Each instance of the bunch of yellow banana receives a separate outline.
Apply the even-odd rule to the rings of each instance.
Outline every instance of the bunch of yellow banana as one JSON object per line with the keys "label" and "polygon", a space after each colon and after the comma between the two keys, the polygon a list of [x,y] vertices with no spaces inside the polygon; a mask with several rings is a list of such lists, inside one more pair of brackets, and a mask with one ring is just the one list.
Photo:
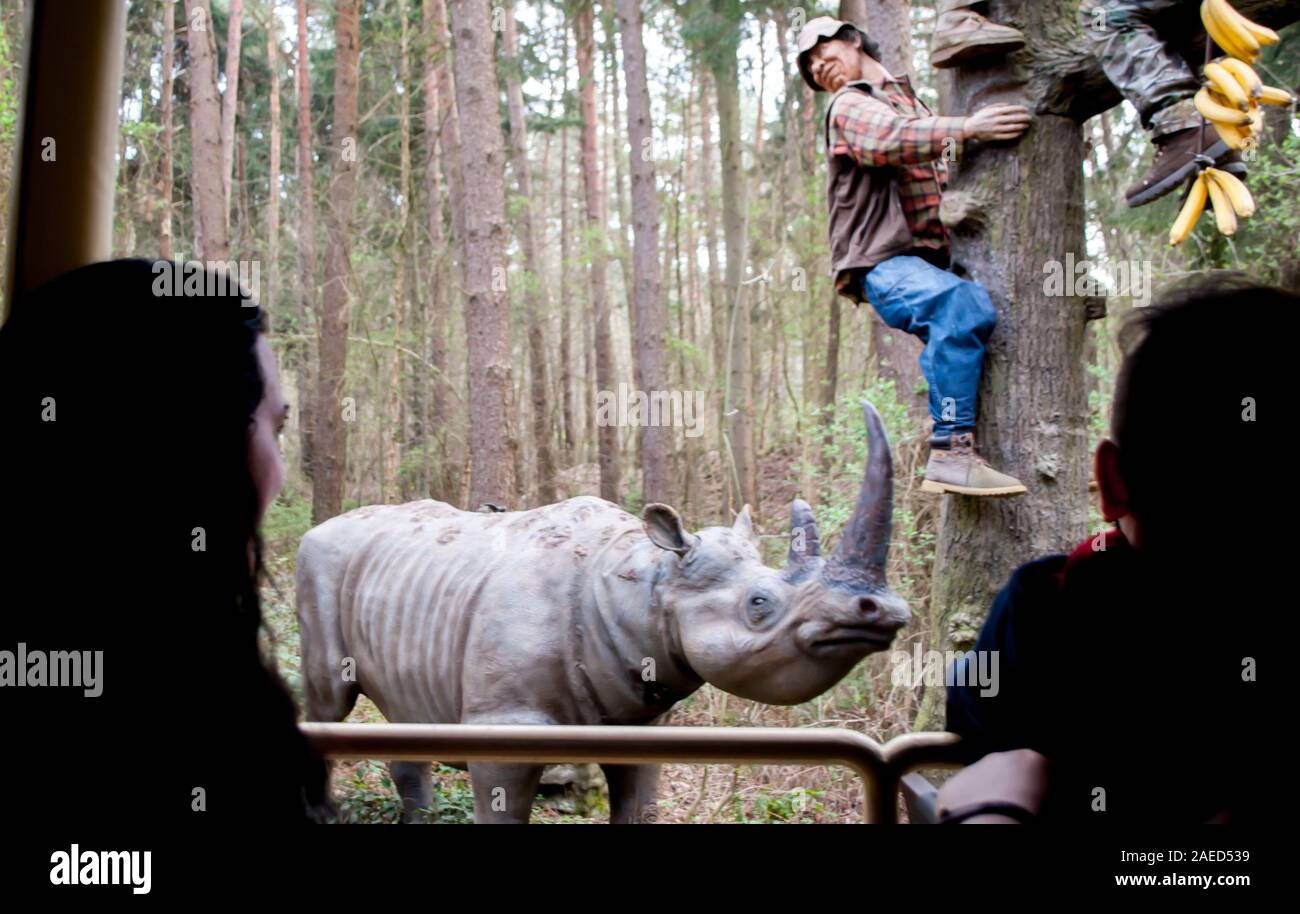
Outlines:
{"label": "bunch of yellow banana", "polygon": [[1279,40],[1278,34],[1273,30],[1253,22],[1241,14],[1226,0],[1203,0],[1201,7],[1201,17],[1207,31],[1216,44],[1230,56],[1248,63],[1254,63],[1260,53],[1261,46],[1276,44]]}
{"label": "bunch of yellow banana", "polygon": [[1255,212],[1255,204],[1244,184],[1232,174],[1215,168],[1207,168],[1198,174],[1170,233],[1170,244],[1175,246],[1182,243],[1190,234],[1209,200],[1213,208],[1217,227],[1221,234],[1231,236],[1237,231],[1239,218],[1247,218]]}
{"label": "bunch of yellow banana", "polygon": [[1204,72],[1206,83],[1197,93],[1194,99],[1197,111],[1213,125],[1221,140],[1230,148],[1239,151],[1258,141],[1264,125],[1260,104],[1287,105],[1292,101],[1290,94],[1284,90],[1265,86],[1252,67],[1243,61],[1233,57],[1224,57],[1205,65]]}

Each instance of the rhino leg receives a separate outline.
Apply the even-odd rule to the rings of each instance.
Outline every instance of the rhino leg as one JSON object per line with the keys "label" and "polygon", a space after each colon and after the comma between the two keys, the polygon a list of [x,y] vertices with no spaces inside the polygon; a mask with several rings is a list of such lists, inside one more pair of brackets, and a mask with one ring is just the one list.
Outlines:
{"label": "rhino leg", "polygon": [[469,768],[475,799],[475,822],[481,824],[527,824],[538,785],[544,769],[543,765],[484,763],[471,762]]}
{"label": "rhino leg", "polygon": [[603,765],[602,769],[605,775],[609,789],[611,824],[627,824],[654,823],[658,821],[658,810],[656,801],[660,772],[659,765]]}
{"label": "rhino leg", "polygon": [[398,792],[402,799],[402,823],[426,824],[433,821],[424,811],[433,805],[433,793],[431,775],[431,763],[425,762],[395,761],[389,763],[389,771]]}

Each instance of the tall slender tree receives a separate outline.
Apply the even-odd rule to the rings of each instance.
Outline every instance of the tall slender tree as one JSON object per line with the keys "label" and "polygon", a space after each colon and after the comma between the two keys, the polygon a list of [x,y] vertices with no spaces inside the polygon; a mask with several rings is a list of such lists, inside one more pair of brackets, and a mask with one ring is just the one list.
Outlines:
{"label": "tall slender tree", "polygon": [[[563,416],[563,442],[565,462],[571,464],[577,460],[577,424],[573,392],[572,311],[569,301],[570,258],[571,254],[569,184],[569,129],[566,122],[560,127],[561,137],[559,214],[560,228],[559,299],[561,310],[560,355],[560,394]],[[569,57],[567,8],[561,7],[560,14],[563,18],[559,30],[561,45],[560,55],[562,116],[567,122],[569,97]]]}
{"label": "tall slender tree", "polygon": [[[280,183],[282,166],[281,157],[281,121],[278,40],[278,28],[274,8],[268,11],[262,24],[265,35],[269,81],[268,189],[266,211],[266,242],[267,276],[265,300],[278,308],[279,274]],[[299,333],[303,323],[300,318],[296,323]]]}
{"label": "tall slender tree", "polygon": [[[839,15],[841,19],[862,25],[881,49],[882,63],[894,76],[905,76],[915,82],[916,74],[912,59],[913,47],[910,17],[911,0],[842,0]],[[873,309],[867,308],[862,316],[870,322],[872,347],[878,372],[882,377],[893,380],[897,394],[913,413],[921,413],[926,403],[919,393],[924,387],[918,360],[923,346],[914,336],[888,327]]]}
{"label": "tall slender tree", "polygon": [[[592,0],[580,0],[573,19],[579,76],[580,101],[583,120],[582,145],[582,168],[586,210],[596,387],[599,391],[610,392],[614,389],[614,371],[610,316],[606,284],[606,264],[605,241],[606,223],[600,152],[598,147],[595,72],[594,12]],[[612,421],[606,421],[596,429],[601,498],[619,502],[620,477],[618,429]],[[588,405],[595,419],[594,402]]]}
{"label": "tall slender tree", "polygon": [[196,228],[195,255],[209,261],[227,261],[229,257],[227,221],[224,211],[225,193],[222,178],[221,103],[217,85],[214,29],[209,0],[186,0],[187,34],[190,62],[191,181]]}
{"label": "tall slender tree", "polygon": [[173,150],[173,107],[175,68],[175,3],[168,2],[163,4],[163,37],[161,70],[162,80],[160,119],[162,123],[160,139],[161,148],[159,170],[160,177],[159,196],[160,203],[159,212],[160,259],[171,260],[173,256],[173,193],[174,173]]}
{"label": "tall slender tree", "polygon": [[744,282],[745,253],[748,247],[747,182],[742,162],[738,56],[744,7],[736,0],[711,0],[713,47],[709,56],[718,110],[723,220],[726,250],[725,295],[728,307],[727,336],[728,379],[724,406],[726,422],[725,477],[727,481],[724,512],[738,512],[746,502],[755,513],[758,509],[754,438],[751,299]]}
{"label": "tall slender tree", "polygon": [[351,223],[359,163],[358,134],[359,0],[335,0],[335,34],[336,56],[333,91],[334,105],[331,144],[332,171],[331,176],[329,226],[330,237],[326,260],[326,273],[319,324],[319,362],[315,418],[313,520],[316,524],[341,513],[346,455],[346,431],[342,391],[347,359],[351,272]]}
{"label": "tall slender tree", "polygon": [[424,70],[425,181],[429,239],[432,255],[427,284],[429,359],[432,375],[427,422],[429,430],[435,430],[438,470],[429,477],[429,495],[444,500],[452,499],[452,463],[448,446],[447,428],[450,422],[447,335],[450,274],[456,260],[447,242],[443,209],[443,174],[448,168],[447,159],[453,155],[459,161],[459,132],[450,86],[450,67],[445,0],[424,0],[422,7],[423,24],[425,31]]}
{"label": "tall slender tree", "polygon": [[[297,201],[298,314],[300,318],[300,333],[307,334],[309,316],[316,312],[318,297],[317,288],[318,266],[316,237],[314,156],[308,35],[308,0],[296,0],[296,57],[294,65],[297,112],[297,178],[299,191]],[[314,479],[314,453],[315,405],[310,369],[310,341],[304,340],[298,353],[297,368],[297,384],[299,396],[298,416],[301,470],[308,479]]]}
{"label": "tall slender tree", "polygon": [[399,21],[398,78],[400,88],[398,102],[399,150],[399,183],[397,195],[398,223],[397,244],[393,252],[394,268],[393,324],[394,347],[390,359],[386,409],[387,433],[384,445],[384,500],[391,503],[401,500],[402,490],[400,475],[402,448],[405,438],[403,415],[403,356],[400,348],[403,344],[404,318],[407,305],[408,257],[411,245],[409,235],[411,183],[410,97],[411,91],[407,0],[397,0],[397,12]]}
{"label": "tall slender tree", "polygon": [[511,504],[515,490],[512,394],[512,365],[508,323],[510,302],[506,284],[504,171],[505,153],[498,108],[498,86],[493,53],[494,34],[488,0],[452,0],[452,21],[456,41],[454,63],[457,106],[461,120],[465,255],[463,271],[469,366],[470,456],[471,464],[470,503],[474,508],[484,503]]}
{"label": "tall slender tree", "polygon": [[[637,387],[651,393],[669,388],[666,351],[668,318],[659,276],[659,217],[649,91],[641,14],[637,0],[617,0],[617,15],[622,44],[627,100],[628,130],[630,142],[631,205],[634,234],[633,272],[634,276],[633,307],[636,335],[632,349],[638,370]],[[641,450],[645,502],[671,503],[674,499],[671,462],[673,434],[670,424],[647,422],[641,426]]]}
{"label": "tall slender tree", "polygon": [[521,84],[522,74],[517,45],[517,32],[513,1],[504,6],[503,52],[505,63],[510,134],[510,154],[518,185],[520,204],[515,213],[516,230],[523,253],[526,276],[524,288],[527,306],[529,373],[534,445],[536,456],[536,489],[540,504],[548,504],[556,500],[555,467],[551,441],[548,405],[548,373],[543,314],[550,309],[532,214],[534,197],[528,157],[524,102]]}
{"label": "tall slender tree", "polygon": [[238,107],[238,93],[242,39],[243,0],[230,0],[229,8],[225,65],[225,88],[222,98],[222,176],[226,211],[228,217],[232,193],[231,172],[235,151],[235,130]]}

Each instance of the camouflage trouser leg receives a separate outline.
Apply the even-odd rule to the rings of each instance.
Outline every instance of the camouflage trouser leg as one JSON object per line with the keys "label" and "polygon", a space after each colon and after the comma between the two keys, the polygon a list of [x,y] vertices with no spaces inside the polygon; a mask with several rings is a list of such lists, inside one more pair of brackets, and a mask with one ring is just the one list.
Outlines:
{"label": "camouflage trouser leg", "polygon": [[1197,0],[1082,0],[1078,11],[1082,37],[1099,61],[1108,78],[1139,113],[1144,127],[1155,137],[1202,123],[1191,100],[1199,86],[1198,79],[1184,59],[1164,43],[1152,26],[1152,20],[1168,11],[1185,7],[1188,15],[1196,15]]}

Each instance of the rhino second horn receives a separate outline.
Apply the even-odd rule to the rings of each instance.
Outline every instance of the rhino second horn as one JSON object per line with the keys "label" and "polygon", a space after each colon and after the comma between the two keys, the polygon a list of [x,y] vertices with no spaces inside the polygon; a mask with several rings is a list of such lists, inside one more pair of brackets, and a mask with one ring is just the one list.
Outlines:
{"label": "rhino second horn", "polygon": [[790,545],[787,560],[787,566],[792,568],[820,555],[820,540],[817,526],[811,507],[801,499],[795,499],[791,505],[791,520]]}
{"label": "rhino second horn", "polygon": [[845,527],[832,559],[832,564],[854,571],[872,580],[883,582],[890,544],[893,494],[893,471],[890,445],[880,416],[872,404],[864,401],[863,408],[867,429],[868,457],[856,507]]}

